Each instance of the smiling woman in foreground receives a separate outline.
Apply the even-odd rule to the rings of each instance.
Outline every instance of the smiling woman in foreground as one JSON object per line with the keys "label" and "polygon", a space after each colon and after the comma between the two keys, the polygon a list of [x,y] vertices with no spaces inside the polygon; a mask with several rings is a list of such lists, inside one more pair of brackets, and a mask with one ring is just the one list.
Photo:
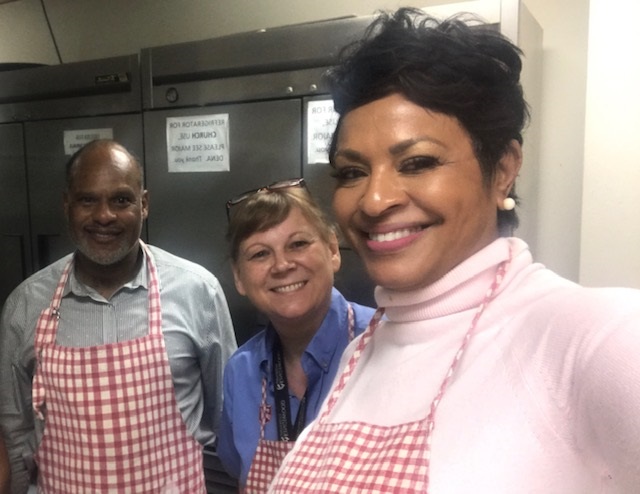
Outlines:
{"label": "smiling woman in foreground", "polygon": [[379,310],[366,332],[345,350],[340,373],[317,419],[306,429],[274,480],[270,492],[291,493],[362,492],[512,494],[636,493],[640,478],[640,292],[629,289],[587,289],[564,279],[533,261],[526,243],[511,235],[517,223],[514,184],[522,162],[522,131],[528,115],[520,83],[520,50],[492,29],[461,17],[440,23],[408,9],[391,16],[380,16],[363,41],[353,46],[330,76],[339,120],[330,155],[337,182],[333,206],[342,231],[362,258],[375,284]]}

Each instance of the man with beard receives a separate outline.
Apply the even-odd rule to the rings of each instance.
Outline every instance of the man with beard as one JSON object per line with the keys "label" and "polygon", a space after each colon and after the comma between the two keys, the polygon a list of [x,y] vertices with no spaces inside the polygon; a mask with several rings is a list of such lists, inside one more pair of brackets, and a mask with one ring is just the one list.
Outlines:
{"label": "man with beard", "polygon": [[148,194],[143,185],[143,170],[138,160],[119,144],[110,140],[91,141],[67,162],[64,210],[76,251],[31,276],[15,289],[4,305],[0,326],[0,424],[4,431],[12,469],[13,493],[26,492],[30,475],[35,477],[40,491],[49,493],[112,492],[158,493],[205,493],[201,446],[214,444],[222,403],[222,370],[236,344],[227,303],[218,280],[202,267],[141,241],[141,228],[148,214]]}

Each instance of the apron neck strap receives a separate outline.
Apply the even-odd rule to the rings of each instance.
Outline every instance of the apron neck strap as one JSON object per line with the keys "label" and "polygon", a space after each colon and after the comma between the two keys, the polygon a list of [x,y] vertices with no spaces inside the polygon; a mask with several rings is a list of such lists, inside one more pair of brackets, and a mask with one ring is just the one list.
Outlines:
{"label": "apron neck strap", "polygon": [[148,246],[140,239],[139,242],[147,261],[148,281],[149,323],[149,330],[150,334],[162,334],[162,319],[159,282],[155,260]]}

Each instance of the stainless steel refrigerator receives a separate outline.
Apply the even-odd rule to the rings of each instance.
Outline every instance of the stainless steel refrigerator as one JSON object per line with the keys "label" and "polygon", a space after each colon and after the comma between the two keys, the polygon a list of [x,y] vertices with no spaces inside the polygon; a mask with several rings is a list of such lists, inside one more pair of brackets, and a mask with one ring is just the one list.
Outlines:
{"label": "stainless steel refrigerator", "polygon": [[64,167],[71,154],[85,143],[97,137],[110,137],[120,141],[143,160],[141,99],[138,54],[55,66],[34,66],[0,73],[0,186],[2,206],[0,214],[0,252],[3,264],[0,285],[1,304],[9,292],[28,275],[71,251],[73,247],[68,237],[62,206],[62,196],[65,178]]}
{"label": "stainless steel refrigerator", "polygon": [[0,128],[0,187],[2,191],[0,198],[0,308],[13,288],[19,284],[32,270],[30,247],[29,222],[25,157],[22,125],[15,123],[1,123]]}
{"label": "stainless steel refrigerator", "polygon": [[[226,200],[240,193],[284,179],[305,176],[313,195],[327,208],[331,191],[328,165],[308,150],[307,135],[311,130],[307,116],[310,103],[329,99],[321,76],[333,62],[340,47],[361,34],[369,19],[347,18],[229,36],[197,42],[145,49],[141,54],[144,118],[144,137],[147,182],[150,195],[150,213],[147,223],[150,242],[202,264],[219,278],[229,303],[238,343],[244,343],[265,319],[235,289],[225,237],[227,227]],[[346,245],[342,250],[342,267],[336,278],[336,285],[348,299],[373,305],[373,287],[364,274],[359,260]],[[236,492],[235,482],[226,475],[214,451],[205,449],[205,471],[208,492]]]}
{"label": "stainless steel refrigerator", "polygon": [[[328,100],[322,75],[334,61],[339,48],[360,35],[370,20],[358,16],[233,35],[196,42],[144,49],[141,54],[144,119],[144,138],[147,182],[150,193],[150,214],[147,223],[150,242],[204,265],[220,279],[229,303],[239,345],[249,338],[262,318],[245,298],[238,295],[233,282],[225,236],[227,225],[225,202],[236,194],[283,179],[305,176],[313,194],[327,209],[331,192],[328,163],[310,162],[307,143],[309,101]],[[366,278],[355,254],[345,246],[342,251],[343,265],[335,283],[349,299],[373,305],[373,288]],[[207,147],[210,151],[196,152]]]}

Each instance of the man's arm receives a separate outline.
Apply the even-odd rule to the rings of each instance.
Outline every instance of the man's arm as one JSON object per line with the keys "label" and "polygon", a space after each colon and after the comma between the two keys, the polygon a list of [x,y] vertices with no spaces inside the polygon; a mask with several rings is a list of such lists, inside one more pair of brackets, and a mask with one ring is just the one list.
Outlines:
{"label": "man's arm", "polygon": [[0,321],[0,394],[3,398],[0,402],[0,424],[7,454],[7,460],[10,467],[13,494],[21,494],[27,491],[31,476],[25,462],[25,454],[35,439],[33,416],[31,412],[31,370],[32,363],[29,354],[33,355],[33,348],[26,350],[24,341],[33,333],[26,330],[28,318],[25,298],[14,292],[5,303]]}
{"label": "man's arm", "polygon": [[236,338],[227,302],[222,288],[217,280],[202,312],[207,315],[204,323],[207,330],[207,339],[200,358],[204,396],[204,420],[210,424],[217,437],[222,412],[223,392],[223,372],[227,361],[237,348]]}

